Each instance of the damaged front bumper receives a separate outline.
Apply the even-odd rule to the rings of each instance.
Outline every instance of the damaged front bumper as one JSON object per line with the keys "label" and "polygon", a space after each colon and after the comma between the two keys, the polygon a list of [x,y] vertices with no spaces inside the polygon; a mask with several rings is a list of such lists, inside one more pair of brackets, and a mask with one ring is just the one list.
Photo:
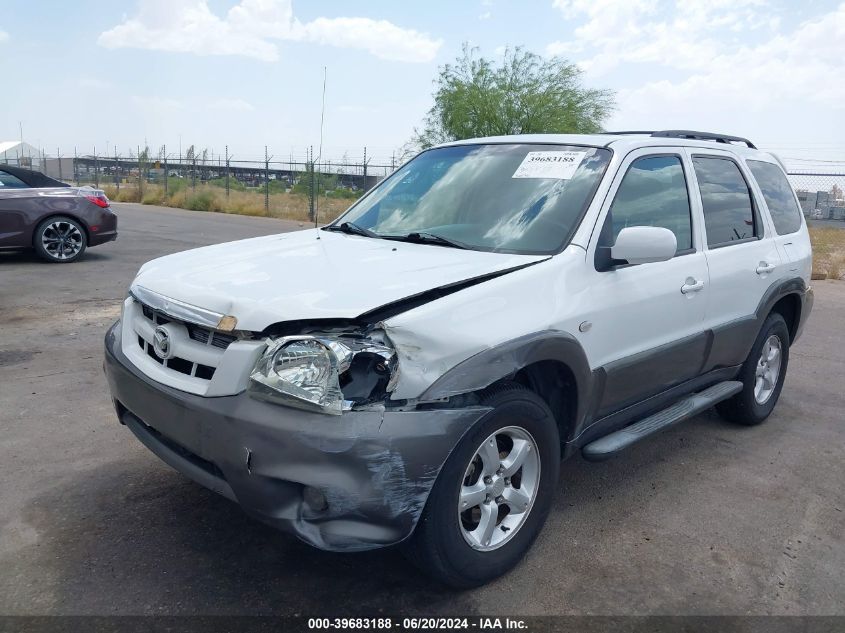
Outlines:
{"label": "damaged front bumper", "polygon": [[159,458],[191,479],[240,504],[247,513],[278,528],[292,532],[306,542],[321,549],[339,551],[367,550],[400,542],[412,533],[441,467],[464,433],[490,410],[483,407],[402,411],[378,410],[350,411],[334,417],[267,403],[244,394],[206,398],[170,388],[145,377],[126,359],[120,348],[120,329],[113,326],[105,337],[105,371],[120,420]]}

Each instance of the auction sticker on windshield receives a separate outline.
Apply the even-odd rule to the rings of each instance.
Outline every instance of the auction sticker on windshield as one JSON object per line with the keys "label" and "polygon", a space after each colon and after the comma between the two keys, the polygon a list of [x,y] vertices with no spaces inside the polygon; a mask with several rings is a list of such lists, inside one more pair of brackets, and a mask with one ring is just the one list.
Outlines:
{"label": "auction sticker on windshield", "polygon": [[571,179],[587,152],[579,151],[536,151],[528,153],[511,178],[535,178],[558,179],[566,180]]}

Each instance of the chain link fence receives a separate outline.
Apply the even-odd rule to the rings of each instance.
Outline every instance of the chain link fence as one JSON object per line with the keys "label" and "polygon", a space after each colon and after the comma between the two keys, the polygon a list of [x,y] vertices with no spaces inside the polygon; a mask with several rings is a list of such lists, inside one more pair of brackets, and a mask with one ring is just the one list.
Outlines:
{"label": "chain link fence", "polygon": [[845,221],[845,172],[831,172],[791,171],[787,174],[796,191],[803,213],[808,219],[817,220]]}
{"label": "chain link fence", "polygon": [[93,152],[89,154],[28,156],[18,160],[6,160],[10,164],[38,170],[53,178],[79,186],[87,185],[106,190],[112,199],[211,210],[230,210],[241,213],[315,220],[321,208],[327,212],[318,219],[329,221],[399,166],[394,159],[391,164],[377,164],[368,159],[365,147],[363,158],[334,160],[315,158],[311,148],[303,156],[278,159],[265,147],[265,160],[232,160],[227,147],[225,153],[216,155],[205,150],[197,151],[192,148],[174,155],[163,146],[156,153],[139,147],[137,153],[105,155]]}

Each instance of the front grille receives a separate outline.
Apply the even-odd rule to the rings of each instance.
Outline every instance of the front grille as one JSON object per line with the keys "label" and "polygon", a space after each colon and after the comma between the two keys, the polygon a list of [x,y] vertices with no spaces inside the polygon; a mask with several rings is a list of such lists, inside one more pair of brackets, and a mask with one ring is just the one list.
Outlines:
{"label": "front grille", "polygon": [[[174,319],[155,310],[144,304],[140,304],[142,317],[155,326],[171,323],[178,323],[184,326],[190,339],[204,345],[208,345],[220,350],[225,350],[229,345],[237,340],[237,336],[221,333],[204,327]],[[152,341],[148,341],[138,333],[137,340],[139,346],[147,356],[159,364],[175,372],[205,380],[211,380],[215,373],[215,367],[197,362],[190,359],[177,356],[167,359],[161,359],[155,352]]]}
{"label": "front grille", "polygon": [[[186,324],[190,338],[204,344],[210,344],[221,349],[225,349],[238,338],[234,336],[221,333],[191,324]],[[211,340],[209,343],[209,336]]]}

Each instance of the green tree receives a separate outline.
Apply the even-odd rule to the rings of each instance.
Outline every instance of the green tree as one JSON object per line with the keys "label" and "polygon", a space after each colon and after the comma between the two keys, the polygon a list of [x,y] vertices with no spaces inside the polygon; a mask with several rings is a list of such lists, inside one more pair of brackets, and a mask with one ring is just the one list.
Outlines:
{"label": "green tree", "polygon": [[442,66],[435,81],[434,104],[425,118],[422,129],[416,129],[412,144],[422,148],[452,140],[486,136],[534,133],[593,133],[603,130],[603,123],[614,108],[613,91],[583,87],[581,80],[582,71],[575,65],[559,57],[547,59],[518,47],[506,50],[500,64],[479,56],[478,50],[464,43],[462,55],[454,63]]}
{"label": "green tree", "polygon": [[149,177],[150,159],[150,151],[148,146],[146,146],[141,151],[139,147],[138,160],[138,186],[140,199],[142,199],[145,191],[146,182]]}

